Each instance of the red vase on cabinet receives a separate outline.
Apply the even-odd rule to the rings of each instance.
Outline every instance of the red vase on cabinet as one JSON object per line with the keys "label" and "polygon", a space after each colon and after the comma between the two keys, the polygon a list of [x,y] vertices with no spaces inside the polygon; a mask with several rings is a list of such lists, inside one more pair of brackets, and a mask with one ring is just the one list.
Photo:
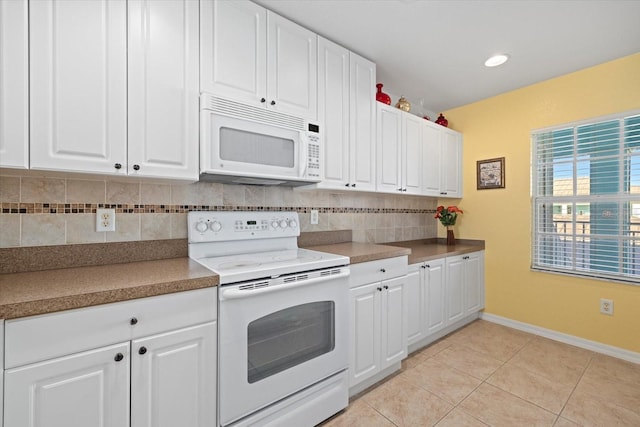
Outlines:
{"label": "red vase on cabinet", "polygon": [[379,102],[389,105],[391,104],[391,99],[389,95],[383,92],[382,91],[383,84],[379,83],[377,84],[376,85],[377,89],[376,96],[376,100]]}
{"label": "red vase on cabinet", "polygon": [[441,125],[445,127],[448,127],[448,121],[444,116],[443,114],[440,114],[436,120],[435,123]]}

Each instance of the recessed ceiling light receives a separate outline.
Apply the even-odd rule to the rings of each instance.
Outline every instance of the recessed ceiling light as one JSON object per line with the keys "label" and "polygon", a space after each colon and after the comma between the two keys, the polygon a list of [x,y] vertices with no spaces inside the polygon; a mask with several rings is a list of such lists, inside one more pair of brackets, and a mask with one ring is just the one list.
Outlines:
{"label": "recessed ceiling light", "polygon": [[488,67],[493,67],[501,65],[508,61],[510,55],[506,54],[497,54],[492,56],[485,61],[484,65]]}

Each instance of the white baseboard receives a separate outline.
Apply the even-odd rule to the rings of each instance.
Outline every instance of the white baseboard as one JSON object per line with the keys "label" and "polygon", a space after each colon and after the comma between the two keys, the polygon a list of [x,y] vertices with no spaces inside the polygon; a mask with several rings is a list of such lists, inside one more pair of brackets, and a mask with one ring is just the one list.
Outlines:
{"label": "white baseboard", "polygon": [[526,332],[578,347],[621,359],[638,364],[640,364],[640,353],[612,346],[563,333],[507,318],[484,312],[479,315],[481,319]]}

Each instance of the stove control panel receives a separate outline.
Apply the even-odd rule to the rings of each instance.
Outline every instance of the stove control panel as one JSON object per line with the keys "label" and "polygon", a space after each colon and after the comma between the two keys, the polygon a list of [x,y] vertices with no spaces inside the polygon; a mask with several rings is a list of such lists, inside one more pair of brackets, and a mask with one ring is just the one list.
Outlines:
{"label": "stove control panel", "polygon": [[188,239],[190,243],[255,239],[300,236],[298,212],[265,212],[261,211],[255,212],[219,211],[193,211],[188,213]]}

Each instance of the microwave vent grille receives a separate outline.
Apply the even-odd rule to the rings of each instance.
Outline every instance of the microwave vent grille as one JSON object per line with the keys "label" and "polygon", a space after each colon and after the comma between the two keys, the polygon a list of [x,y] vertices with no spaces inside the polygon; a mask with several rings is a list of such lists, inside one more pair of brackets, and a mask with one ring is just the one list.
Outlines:
{"label": "microwave vent grille", "polygon": [[245,119],[269,125],[277,126],[289,129],[301,131],[305,131],[305,119],[263,108],[248,105],[225,99],[203,94],[202,101],[202,108],[209,109],[217,113],[236,118]]}

